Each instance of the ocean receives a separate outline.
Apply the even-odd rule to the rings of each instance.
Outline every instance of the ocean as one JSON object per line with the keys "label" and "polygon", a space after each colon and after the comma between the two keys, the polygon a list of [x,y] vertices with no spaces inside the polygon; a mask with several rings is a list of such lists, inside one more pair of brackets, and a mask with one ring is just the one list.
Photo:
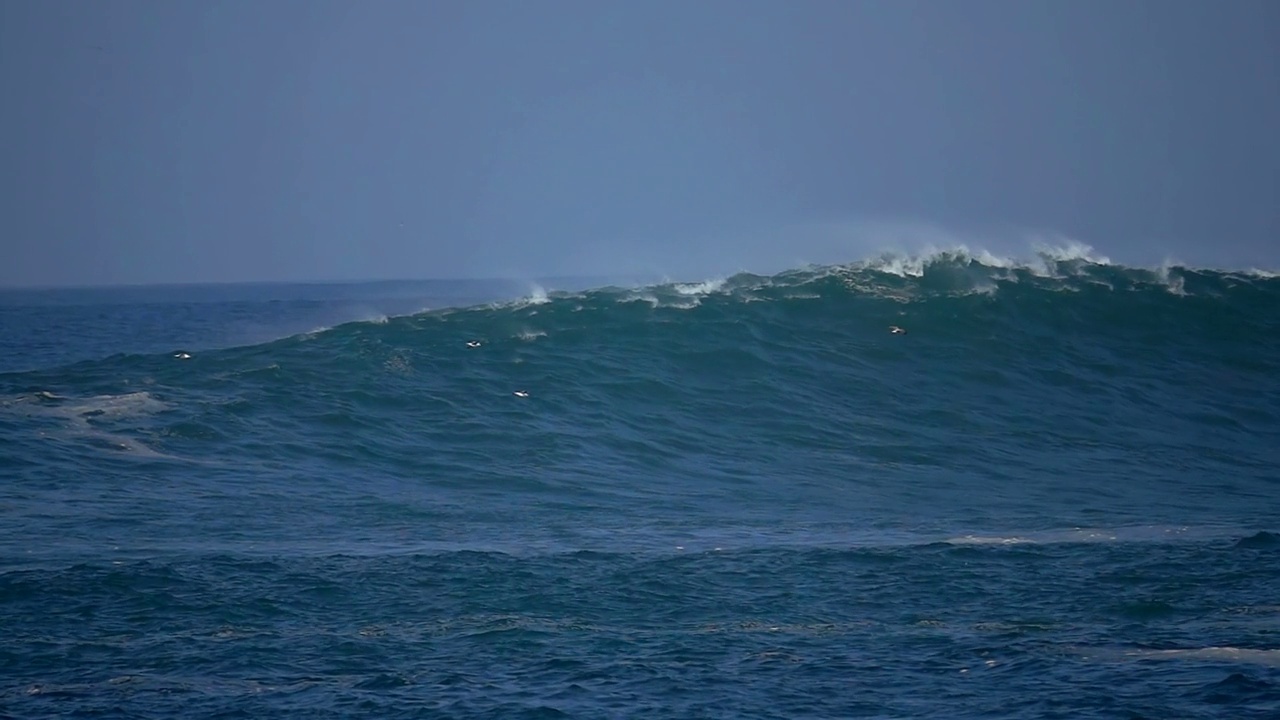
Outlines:
{"label": "ocean", "polygon": [[1280,718],[1280,278],[1267,272],[1115,266],[1081,253],[1045,251],[1023,262],[959,250],[685,283],[422,282],[0,291],[0,718]]}

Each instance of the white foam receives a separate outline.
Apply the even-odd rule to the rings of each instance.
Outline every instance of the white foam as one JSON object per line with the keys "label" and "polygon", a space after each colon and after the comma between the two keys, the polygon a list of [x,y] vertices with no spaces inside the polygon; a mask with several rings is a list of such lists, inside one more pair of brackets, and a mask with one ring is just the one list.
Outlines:
{"label": "white foam", "polygon": [[539,285],[533,284],[529,297],[525,299],[526,304],[533,305],[537,305],[544,304],[551,301],[545,288]]}
{"label": "white foam", "polygon": [[1237,663],[1245,663],[1262,665],[1272,667],[1280,667],[1280,649],[1266,649],[1244,648],[1229,646],[1211,646],[1199,648],[1162,649],[1144,649],[1128,651],[1125,656],[1158,659],[1222,660]]}
{"label": "white foam", "polygon": [[665,304],[664,307],[681,310],[687,310],[695,308],[701,305],[701,298],[697,296],[691,296],[684,299],[678,300],[674,300]]}
{"label": "white foam", "polygon": [[102,395],[90,397],[78,403],[61,408],[62,414],[83,416],[102,415],[114,417],[122,417],[156,413],[171,408],[168,404],[156,399],[147,390],[117,395]]}
{"label": "white foam", "polygon": [[620,302],[628,303],[635,302],[643,302],[647,303],[652,307],[656,308],[660,303],[659,299],[651,292],[637,292],[639,293],[630,294],[620,299]]}
{"label": "white foam", "polygon": [[1182,266],[1173,263],[1172,261],[1168,261],[1157,268],[1154,273],[1160,284],[1162,284],[1170,294],[1184,297],[1188,295],[1184,288],[1185,280],[1182,274],[1174,272]]}
{"label": "white foam", "polygon": [[1009,545],[1036,542],[1030,539],[1016,536],[981,536],[967,535],[961,537],[951,538],[946,541],[948,544],[959,545]]}
{"label": "white foam", "polygon": [[1078,527],[1067,529],[1036,531],[986,535],[970,534],[948,538],[945,542],[954,545],[997,545],[1122,542],[1161,542],[1173,540],[1205,540],[1237,537],[1242,531],[1235,528],[1175,526],[1126,526],[1111,528]]}
{"label": "white foam", "polygon": [[1111,261],[1108,257],[1094,254],[1094,249],[1088,245],[1068,238],[1054,237],[1052,241],[1039,240],[1032,242],[1037,254],[1057,262],[1072,262],[1081,261],[1096,265],[1110,265]]}
{"label": "white foam", "polygon": [[42,392],[10,399],[2,404],[6,407],[20,407],[25,414],[60,419],[67,424],[66,438],[87,438],[94,443],[129,452],[137,456],[154,457],[168,457],[131,438],[96,427],[91,421],[106,420],[115,421],[169,410],[170,405],[153,397],[149,392],[139,391],[117,395],[102,395],[79,399]]}
{"label": "white foam", "polygon": [[672,286],[673,290],[682,295],[704,295],[720,291],[726,285],[726,280],[722,278],[695,283],[679,283]]}
{"label": "white foam", "polygon": [[[1027,258],[997,255],[985,249],[972,250],[966,244],[955,244],[947,247],[927,246],[917,253],[886,253],[874,258],[854,263],[846,267],[853,270],[868,269],[907,278],[921,278],[930,266],[936,264],[953,264],[963,266],[976,263],[988,269],[1010,271],[1021,270],[1044,278],[1062,278],[1064,271],[1076,275],[1080,269],[1069,266],[1080,265],[1110,265],[1109,258],[1095,254],[1092,247],[1075,241],[1069,241],[1062,245],[1052,245],[1042,242],[1036,243],[1033,255]],[[1011,272],[1001,274],[1001,279],[1017,279]]]}
{"label": "white foam", "polygon": [[923,255],[885,255],[879,258],[861,263],[865,268],[903,277],[922,277],[925,269],[929,262],[939,257],[940,253],[936,251],[931,251]]}
{"label": "white foam", "polygon": [[552,299],[548,291],[540,285],[532,284],[530,292],[527,296],[510,300],[498,300],[466,309],[471,311],[480,310],[495,310],[499,309],[518,310],[533,306],[537,306],[549,303]]}

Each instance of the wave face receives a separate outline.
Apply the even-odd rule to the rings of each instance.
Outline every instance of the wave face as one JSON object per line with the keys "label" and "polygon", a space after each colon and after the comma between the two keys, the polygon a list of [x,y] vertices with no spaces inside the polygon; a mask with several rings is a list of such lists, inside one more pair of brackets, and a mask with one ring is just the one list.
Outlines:
{"label": "wave face", "polygon": [[[739,716],[765,706],[796,715],[952,717],[961,704],[989,717],[1128,712],[1150,716],[1232,707],[1232,717],[1262,717],[1280,702],[1273,630],[1280,559],[1268,542],[1280,507],[1280,279],[1265,273],[1113,266],[1080,252],[1045,253],[1029,264],[957,251],[704,282],[597,288],[357,321],[251,345],[130,352],[137,325],[85,346],[99,355],[0,375],[0,470],[6,478],[0,540],[3,649],[0,702],[26,717],[124,707],[149,717],[226,713],[365,716]],[[73,346],[101,304],[4,304],[9,349]],[[278,299],[159,303],[190,321],[147,330],[146,347],[236,318],[264,328],[282,309]],[[1121,675],[1135,691],[1121,700],[1085,689]]]}

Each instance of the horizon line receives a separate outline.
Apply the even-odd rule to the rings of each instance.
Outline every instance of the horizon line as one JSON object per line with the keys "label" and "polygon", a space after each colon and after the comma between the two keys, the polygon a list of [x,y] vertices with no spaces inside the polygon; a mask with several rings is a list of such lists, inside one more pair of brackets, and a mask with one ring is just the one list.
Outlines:
{"label": "horizon line", "polygon": [[356,278],[352,279],[212,280],[161,282],[79,283],[17,284],[0,284],[0,292],[24,291],[79,290],[104,290],[246,286],[307,286],[409,283],[509,283],[593,280],[649,277],[642,274],[615,273],[611,274],[585,274],[539,275],[524,277],[507,276],[473,277],[420,277]]}

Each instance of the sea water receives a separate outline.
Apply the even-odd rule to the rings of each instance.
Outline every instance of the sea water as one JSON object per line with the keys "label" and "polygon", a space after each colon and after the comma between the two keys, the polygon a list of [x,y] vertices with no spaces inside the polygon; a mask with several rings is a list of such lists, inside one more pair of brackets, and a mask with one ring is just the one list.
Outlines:
{"label": "sea water", "polygon": [[1120,267],[1077,256],[1047,255],[1022,263],[950,252],[689,283],[522,286],[446,282],[6,291],[0,294],[0,716],[18,718],[1280,718],[1280,279],[1262,272]]}

